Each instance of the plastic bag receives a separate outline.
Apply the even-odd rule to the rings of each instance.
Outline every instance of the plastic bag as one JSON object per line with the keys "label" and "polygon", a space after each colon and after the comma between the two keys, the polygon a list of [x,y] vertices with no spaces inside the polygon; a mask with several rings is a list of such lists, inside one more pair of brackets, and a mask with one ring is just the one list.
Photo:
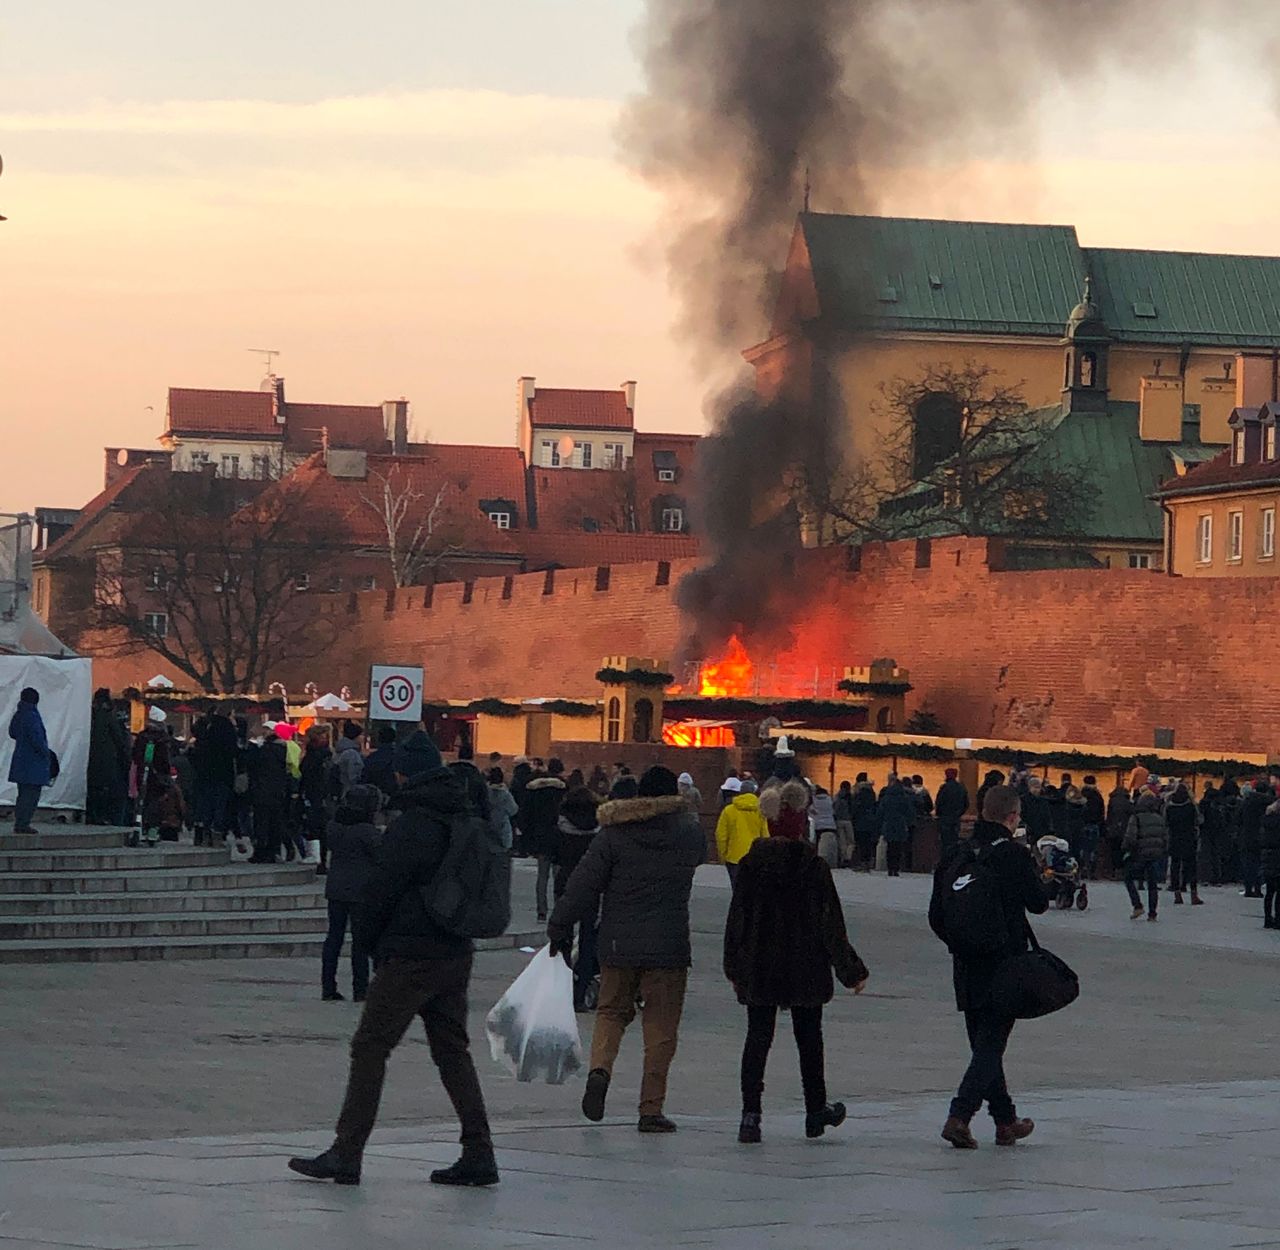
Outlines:
{"label": "plastic bag", "polygon": [[554,1085],[562,1084],[583,1067],[583,1052],[574,1008],[572,971],[562,957],[552,957],[549,945],[540,950],[491,1011],[485,1021],[492,1057],[522,1082],[540,1081]]}

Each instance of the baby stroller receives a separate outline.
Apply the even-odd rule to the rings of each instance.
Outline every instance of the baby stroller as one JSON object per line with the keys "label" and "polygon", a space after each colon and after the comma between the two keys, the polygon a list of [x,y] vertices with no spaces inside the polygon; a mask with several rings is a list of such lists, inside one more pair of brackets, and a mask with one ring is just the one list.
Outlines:
{"label": "baby stroller", "polygon": [[1082,876],[1078,862],[1071,852],[1069,843],[1063,839],[1055,836],[1047,836],[1039,839],[1036,844],[1037,857],[1041,866],[1042,879],[1051,904],[1055,902],[1059,909],[1067,910],[1074,906],[1083,912],[1089,905],[1088,888]]}

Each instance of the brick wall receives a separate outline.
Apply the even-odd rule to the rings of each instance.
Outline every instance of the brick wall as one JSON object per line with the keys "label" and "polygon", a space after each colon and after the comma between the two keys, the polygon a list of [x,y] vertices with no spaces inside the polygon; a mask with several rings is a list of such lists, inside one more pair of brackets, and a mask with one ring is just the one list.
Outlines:
{"label": "brick wall", "polygon": [[[810,589],[808,605],[797,609],[796,634],[782,663],[828,667],[890,656],[912,671],[908,711],[927,700],[952,735],[1150,747],[1156,726],[1174,727],[1177,747],[1264,752],[1280,746],[1280,695],[1267,669],[1280,609],[1275,580],[1182,580],[1139,571],[1002,572],[1000,544],[954,538],[931,543],[926,568],[914,542],[866,547],[855,572],[843,548],[809,552],[804,562]],[[424,663],[428,695],[457,698],[496,696],[596,697],[594,673],[606,653],[677,657],[684,632],[674,604],[674,588],[689,563],[675,562],[664,586],[656,564],[615,566],[601,591],[594,568],[476,581],[469,596],[460,584],[382,594],[317,597],[317,609],[334,614],[342,642],[331,660],[310,662],[282,675],[292,689],[311,679],[326,689],[348,684],[358,695],[365,693],[370,662]]]}

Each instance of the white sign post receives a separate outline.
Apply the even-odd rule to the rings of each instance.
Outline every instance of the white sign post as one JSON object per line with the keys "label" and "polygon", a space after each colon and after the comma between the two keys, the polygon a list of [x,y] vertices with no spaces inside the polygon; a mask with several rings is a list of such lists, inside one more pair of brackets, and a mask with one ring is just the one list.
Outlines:
{"label": "white sign post", "polygon": [[418,722],[422,715],[424,676],[422,667],[389,665],[373,665],[371,669],[369,711],[369,718],[374,721]]}

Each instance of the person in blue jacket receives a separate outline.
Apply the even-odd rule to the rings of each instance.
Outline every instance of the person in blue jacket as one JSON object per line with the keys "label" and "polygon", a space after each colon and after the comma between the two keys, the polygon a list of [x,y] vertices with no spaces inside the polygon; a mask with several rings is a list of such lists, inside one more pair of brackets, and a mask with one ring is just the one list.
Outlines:
{"label": "person in blue jacket", "polygon": [[39,692],[29,687],[21,691],[19,704],[9,723],[9,736],[14,742],[13,755],[7,780],[17,785],[17,799],[14,811],[15,823],[14,832],[18,834],[33,833],[31,822],[38,804],[42,788],[50,784],[52,778],[51,757],[44,723],[38,710]]}

